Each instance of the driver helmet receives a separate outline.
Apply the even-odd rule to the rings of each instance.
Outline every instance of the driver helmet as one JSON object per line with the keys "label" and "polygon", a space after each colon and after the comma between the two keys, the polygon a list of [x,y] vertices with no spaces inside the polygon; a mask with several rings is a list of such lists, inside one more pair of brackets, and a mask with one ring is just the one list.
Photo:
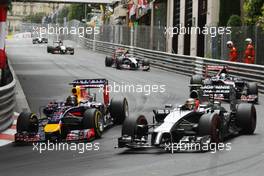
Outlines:
{"label": "driver helmet", "polygon": [[233,46],[233,42],[231,41],[229,41],[225,44],[227,44],[227,47],[232,47]]}
{"label": "driver helmet", "polygon": [[190,98],[188,99],[187,99],[185,103],[185,107],[190,110],[194,109],[195,107],[195,99],[191,98]]}
{"label": "driver helmet", "polygon": [[220,79],[226,79],[226,73],[221,73],[220,75]]}
{"label": "driver helmet", "polygon": [[65,105],[68,106],[77,106],[78,104],[78,102],[76,96],[72,96],[74,95],[70,96],[67,97]]}
{"label": "driver helmet", "polygon": [[248,44],[252,43],[252,39],[251,38],[247,38],[246,40],[245,38],[245,42]]}
{"label": "driver helmet", "polygon": [[87,96],[87,100],[90,102],[93,102],[94,100],[94,94],[90,94]]}

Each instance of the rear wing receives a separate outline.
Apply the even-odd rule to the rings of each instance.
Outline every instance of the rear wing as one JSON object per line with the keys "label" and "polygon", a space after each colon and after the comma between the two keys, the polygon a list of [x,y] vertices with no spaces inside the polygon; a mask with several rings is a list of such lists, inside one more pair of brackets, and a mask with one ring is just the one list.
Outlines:
{"label": "rear wing", "polygon": [[205,77],[210,77],[209,73],[211,72],[215,72],[213,71],[217,72],[217,74],[213,76],[218,76],[222,73],[224,72],[228,72],[229,68],[227,65],[206,65],[205,68]]}
{"label": "rear wing", "polygon": [[108,80],[104,79],[77,79],[79,80],[75,80],[69,84],[74,86],[73,87],[72,91],[73,95],[77,96],[78,99],[81,99],[83,97],[80,89],[83,88],[100,88],[100,90],[102,89],[105,106],[109,104],[109,95],[108,84]]}
{"label": "rear wing", "polygon": [[226,101],[230,102],[230,108],[234,110],[235,110],[237,102],[236,97],[236,92],[234,87],[230,85],[208,85],[206,86],[202,86],[200,89],[201,91],[201,95],[200,95],[202,99],[208,99],[214,102],[215,100]]}
{"label": "rear wing", "polygon": [[79,80],[75,80],[72,82],[68,84],[75,86],[73,87],[78,86],[82,86],[88,88],[100,88],[108,85],[108,80],[104,79],[77,79]]}
{"label": "rear wing", "polygon": [[[217,97],[221,97],[221,96],[225,97],[229,99],[229,96],[231,92],[231,87],[233,86],[225,85],[206,85],[208,86],[203,86],[201,87],[202,95],[203,97],[207,97],[212,98],[210,97],[217,99]],[[222,99],[220,100],[227,100],[224,98]]]}

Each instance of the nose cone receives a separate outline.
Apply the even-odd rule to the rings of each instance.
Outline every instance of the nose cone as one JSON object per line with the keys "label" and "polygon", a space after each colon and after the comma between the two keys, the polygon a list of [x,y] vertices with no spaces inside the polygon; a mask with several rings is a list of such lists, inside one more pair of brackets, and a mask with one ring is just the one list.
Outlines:
{"label": "nose cone", "polygon": [[46,126],[45,124],[44,131],[46,133],[53,133],[59,131],[61,126],[60,124],[47,124]]}

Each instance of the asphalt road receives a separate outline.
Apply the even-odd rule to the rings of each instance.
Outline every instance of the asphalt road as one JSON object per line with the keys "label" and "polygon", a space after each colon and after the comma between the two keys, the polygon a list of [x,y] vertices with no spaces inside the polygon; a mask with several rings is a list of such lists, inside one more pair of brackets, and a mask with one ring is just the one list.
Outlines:
{"label": "asphalt road", "polygon": [[[167,175],[184,176],[201,175],[199,176],[223,175],[234,176],[263,175],[264,167],[264,142],[263,117],[264,111],[263,106],[264,102],[263,96],[260,97],[260,105],[257,105],[258,121],[256,134],[251,136],[242,136],[232,139],[226,142],[231,142],[232,151],[219,151],[215,153],[176,153],[172,154],[159,150],[154,149],[141,151],[133,151],[125,149],[116,149],[114,148],[121,133],[121,126],[115,127],[107,131],[100,140],[96,140],[100,145],[100,151],[86,151],[80,155],[77,151],[45,151],[41,153],[34,151],[32,146],[15,146],[11,144],[0,148],[0,175],[13,175],[26,176],[30,175],[43,176],[53,175],[60,176],[83,176],[87,175],[96,176],[104,176],[113,175],[118,176],[151,175]],[[131,117],[140,114],[145,114],[149,120],[152,118],[152,109],[159,107],[163,107],[164,104],[182,104],[188,96],[188,84],[189,80],[187,77],[164,71],[152,68],[150,72],[132,71],[124,71],[111,68],[105,68],[104,63],[104,55],[91,52],[76,46],[76,55],[55,55],[47,54],[45,46],[36,45],[32,46],[31,41],[9,41],[7,46],[9,58],[19,79],[28,101],[30,107],[33,112],[37,112],[39,106],[45,105],[50,101],[55,99],[62,100],[70,94],[70,87],[68,83],[77,78],[107,78],[111,83],[135,85],[165,85],[166,93],[153,93],[148,96],[143,93],[121,93],[128,99]]]}

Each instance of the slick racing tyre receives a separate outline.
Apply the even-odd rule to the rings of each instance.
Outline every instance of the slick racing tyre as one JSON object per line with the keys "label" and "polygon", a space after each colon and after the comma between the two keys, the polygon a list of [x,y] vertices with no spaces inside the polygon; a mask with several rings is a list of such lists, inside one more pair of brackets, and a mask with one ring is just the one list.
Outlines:
{"label": "slick racing tyre", "polygon": [[142,63],[143,66],[149,66],[150,65],[150,61],[148,59],[144,59]]}
{"label": "slick racing tyre", "polygon": [[74,55],[75,51],[74,53],[74,48],[72,48],[69,50],[70,54],[70,55]]}
{"label": "slick racing tyre", "polygon": [[47,46],[47,53],[52,53],[53,47],[51,46]]}
{"label": "slick racing tyre", "polygon": [[24,132],[33,133],[37,133],[39,128],[39,123],[38,118],[35,114],[28,112],[22,112],[18,117],[17,121],[17,125],[16,128],[18,133]]}
{"label": "slick racing tyre", "polygon": [[129,136],[133,138],[131,139],[140,139],[144,136],[147,136],[148,134],[148,124],[147,120],[144,115],[140,115],[136,118],[127,118],[124,122],[122,128],[122,136]]}
{"label": "slick racing tyre", "polygon": [[143,69],[143,71],[149,71],[150,69],[150,61],[148,59],[144,59],[142,63]]}
{"label": "slick racing tyre", "polygon": [[240,103],[237,108],[236,119],[236,125],[242,129],[242,131],[240,131],[244,134],[253,134],[256,128],[257,119],[255,106],[253,104],[245,103]]}
{"label": "slick racing tyre", "polygon": [[202,86],[203,82],[203,77],[199,75],[192,75],[191,79],[190,80],[190,96],[191,94],[194,90],[199,91],[200,87],[201,84]]}
{"label": "slick racing tyre", "polygon": [[190,80],[190,84],[203,84],[203,77],[199,75],[193,75]]}
{"label": "slick racing tyre", "polygon": [[114,120],[114,124],[118,125],[123,123],[126,118],[128,118],[129,114],[129,112],[128,103],[126,98],[124,98],[118,97],[120,98],[115,98],[113,99],[112,97],[110,104],[110,114],[111,116]]}
{"label": "slick racing tyre", "polygon": [[218,114],[214,113],[210,113],[202,115],[199,121],[198,128],[198,133],[200,136],[204,136],[209,135],[211,138],[211,142],[214,143],[218,143],[222,141],[220,127],[220,119]]}
{"label": "slick racing tyre", "polygon": [[107,67],[111,67],[113,63],[113,61],[111,57],[106,56],[105,61],[105,66]]}
{"label": "slick racing tyre", "polygon": [[[258,88],[257,83],[253,82],[249,83],[247,83],[248,90],[247,93],[249,95],[257,95],[258,97]],[[254,103],[258,103],[258,98],[257,98]]]}
{"label": "slick racing tyre", "polygon": [[82,121],[82,125],[83,129],[89,129],[94,128],[96,138],[100,138],[102,135],[104,128],[104,122],[103,117],[101,113],[101,112],[96,109],[87,109],[84,113]]}

